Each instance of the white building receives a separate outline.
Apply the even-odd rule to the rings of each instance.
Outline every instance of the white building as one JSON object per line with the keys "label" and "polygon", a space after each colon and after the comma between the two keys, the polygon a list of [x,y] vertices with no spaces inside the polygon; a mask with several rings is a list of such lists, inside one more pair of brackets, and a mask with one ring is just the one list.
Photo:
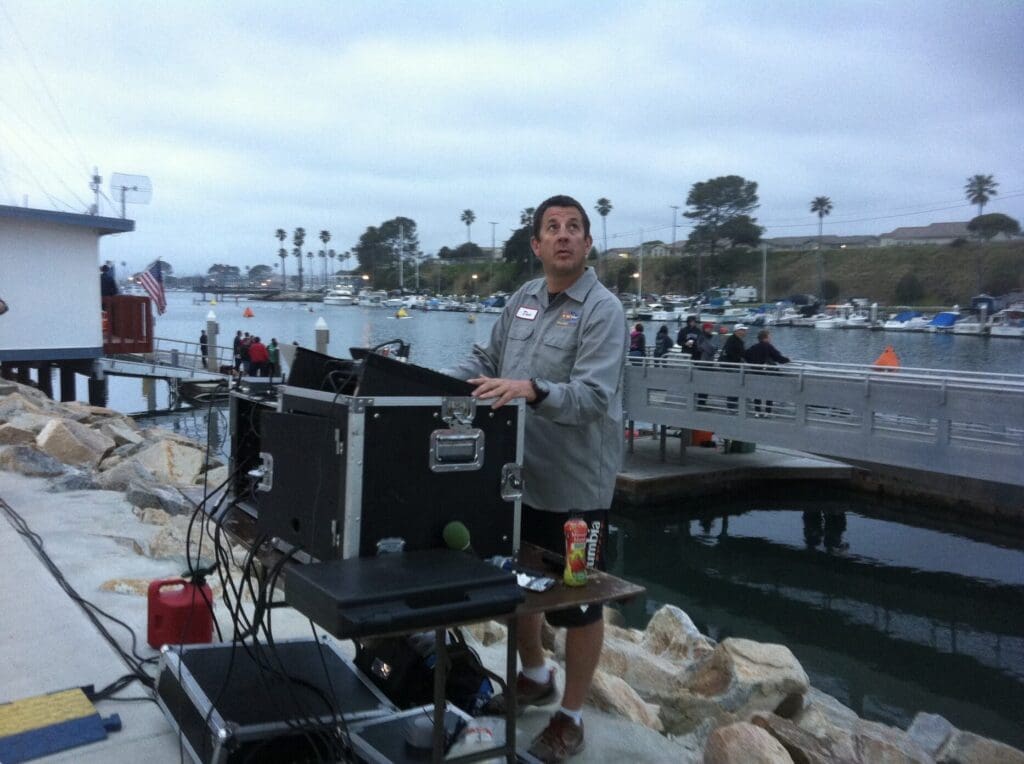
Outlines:
{"label": "white building", "polygon": [[0,297],[7,305],[8,311],[0,316],[0,374],[26,382],[30,380],[30,370],[36,370],[39,387],[53,397],[50,378],[53,367],[61,370],[61,400],[73,400],[75,396],[75,373],[92,374],[94,361],[104,354],[99,275],[99,240],[103,235],[134,231],[134,221],[129,220],[0,205]]}

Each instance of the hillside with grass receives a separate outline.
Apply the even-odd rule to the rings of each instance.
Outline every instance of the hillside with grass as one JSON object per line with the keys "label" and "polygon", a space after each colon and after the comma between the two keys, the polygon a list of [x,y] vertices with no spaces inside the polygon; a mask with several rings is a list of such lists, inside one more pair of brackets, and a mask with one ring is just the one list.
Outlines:
{"label": "hillside with grass", "polygon": [[[957,246],[931,245],[822,251],[824,278],[823,299],[833,301],[859,297],[884,305],[947,306],[954,304],[968,305],[971,297],[983,292],[996,296],[1024,290],[1024,240],[994,244],[964,243]],[[817,294],[817,253],[811,252],[769,252],[767,256],[767,299],[773,301],[795,294]],[[703,283],[714,285],[753,285],[762,290],[762,255],[760,251],[731,250],[702,260]],[[690,294],[696,291],[696,258],[647,257],[643,263],[643,287],[645,293],[673,293]],[[623,292],[635,292],[637,262],[609,258],[597,266],[606,269],[603,279]]]}

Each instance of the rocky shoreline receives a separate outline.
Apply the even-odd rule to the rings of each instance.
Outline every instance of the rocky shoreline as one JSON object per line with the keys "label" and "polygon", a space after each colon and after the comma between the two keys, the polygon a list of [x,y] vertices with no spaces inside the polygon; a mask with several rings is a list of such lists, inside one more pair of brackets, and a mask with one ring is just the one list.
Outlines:
{"label": "rocky shoreline", "polygon": [[[678,748],[678,761],[730,762],[930,762],[976,764],[995,762],[1024,763],[1024,751],[956,728],[941,716],[919,712],[906,730],[865,720],[833,698],[811,687],[806,673],[788,647],[729,637],[718,644],[701,634],[686,613],[672,606],[663,606],[644,630],[622,628],[609,608],[605,647],[589,701],[593,706],[657,732]],[[207,485],[211,490],[227,479],[227,467],[219,462],[208,463],[201,444],[160,428],[140,428],[132,419],[113,410],[76,403],[55,403],[33,387],[0,381],[0,469],[47,480],[51,491],[107,490],[123,493],[139,522],[161,526],[142,554],[155,558],[182,559],[189,517]],[[491,622],[471,629],[485,656],[504,652],[505,627]],[[547,630],[544,637],[555,661],[564,664],[564,633]],[[147,581],[118,580],[104,584],[119,592],[142,597]]]}

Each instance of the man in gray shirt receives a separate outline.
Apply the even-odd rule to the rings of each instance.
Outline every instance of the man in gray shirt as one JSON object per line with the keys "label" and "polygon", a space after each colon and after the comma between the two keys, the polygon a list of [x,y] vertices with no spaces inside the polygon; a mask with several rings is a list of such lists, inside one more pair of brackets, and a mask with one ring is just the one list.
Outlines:
{"label": "man in gray shirt", "polygon": [[[601,569],[607,535],[607,517],[622,456],[622,387],[627,335],[622,305],[584,264],[592,245],[589,218],[581,205],[569,196],[555,196],[542,203],[534,215],[531,247],[543,266],[544,277],[526,283],[509,299],[486,344],[474,346],[471,355],[447,373],[475,384],[474,397],[491,400],[495,408],[519,397],[526,400],[522,539],[562,553],[565,549],[561,526],[571,513],[580,515],[588,524],[588,563]],[[560,761],[583,750],[582,708],[604,643],[601,606],[546,614],[550,624],[566,627],[566,678],[561,707],[529,750],[542,761]],[[520,618],[517,645],[523,668],[516,685],[517,701],[523,705],[543,705],[555,701],[554,669],[546,666],[541,641],[541,615]]]}

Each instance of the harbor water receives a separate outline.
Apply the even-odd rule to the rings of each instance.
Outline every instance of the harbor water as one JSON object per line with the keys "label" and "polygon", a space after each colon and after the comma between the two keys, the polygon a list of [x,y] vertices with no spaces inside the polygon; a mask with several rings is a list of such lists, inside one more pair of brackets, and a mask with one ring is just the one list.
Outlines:
{"label": "harbor water", "polygon": [[[965,526],[936,524],[922,505],[886,503],[861,494],[801,495],[788,488],[786,495],[756,495],[743,500],[706,498],[651,509],[614,511],[613,572],[647,586],[647,597],[624,608],[628,624],[639,627],[662,604],[678,605],[712,638],[741,637],[787,645],[802,663],[815,686],[837,697],[864,717],[905,727],[918,710],[942,714],[957,726],[1024,748],[1024,542],[1019,537],[984,535]],[[236,330],[313,348],[316,319],[323,318],[330,332],[329,354],[347,357],[350,346],[364,347],[399,338],[412,345],[411,361],[435,369],[449,364],[486,339],[496,316],[413,311],[411,319],[397,320],[389,310],[296,303],[232,302],[196,304],[191,293],[170,293],[167,312],[157,320],[156,336],[195,343],[212,309],[220,326],[220,345],[229,345]],[[795,360],[869,364],[890,344],[906,367],[1024,374],[1024,341],[963,335],[776,327],[772,339],[781,352]],[[194,437],[223,453],[228,427],[225,408],[153,416],[151,422]],[[111,378],[110,406],[135,413],[168,404],[165,384],[146,395],[139,380]],[[650,343],[660,323],[644,322]],[[242,318],[248,306],[255,316]]]}

